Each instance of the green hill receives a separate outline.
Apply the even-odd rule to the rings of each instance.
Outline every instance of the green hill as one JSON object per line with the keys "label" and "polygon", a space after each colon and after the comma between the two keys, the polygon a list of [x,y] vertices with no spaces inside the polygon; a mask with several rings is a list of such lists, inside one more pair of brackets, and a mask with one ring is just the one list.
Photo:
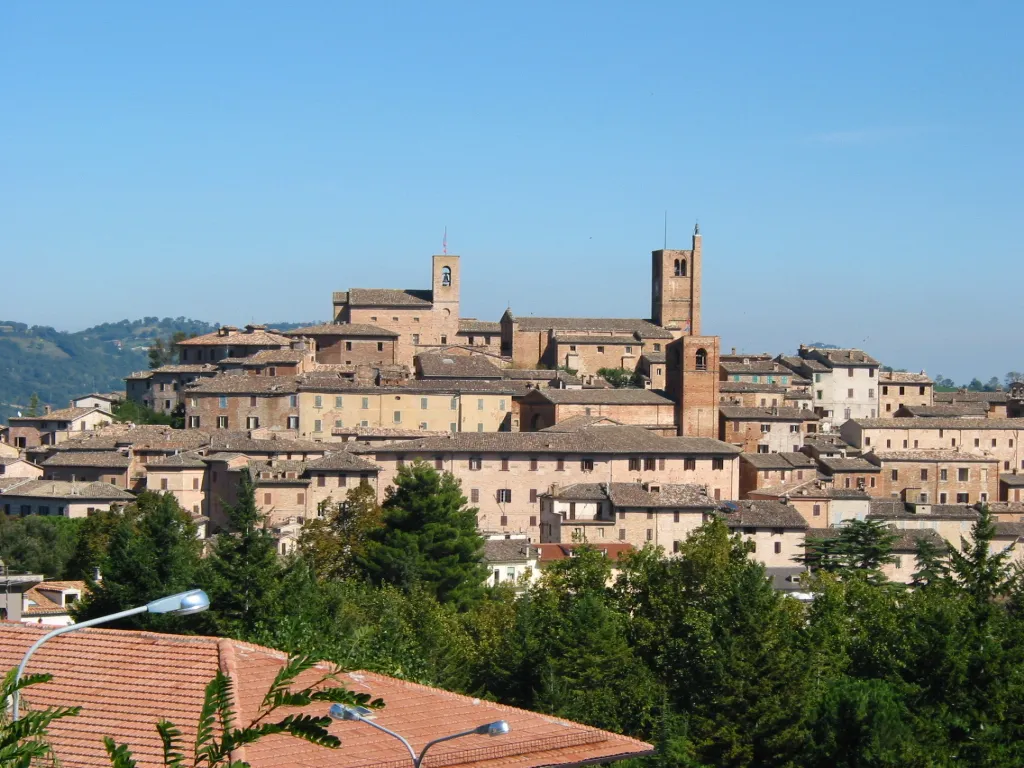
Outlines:
{"label": "green hill", "polygon": [[[26,409],[32,394],[37,393],[42,403],[65,408],[72,397],[98,391],[124,391],[124,376],[148,367],[147,349],[156,337],[167,339],[179,331],[189,335],[209,333],[216,329],[217,325],[182,317],[166,318],[147,317],[140,320],[106,323],[73,333],[63,332],[44,326],[31,326],[11,321],[0,321],[0,422]],[[309,323],[277,323],[269,326],[283,331]]]}

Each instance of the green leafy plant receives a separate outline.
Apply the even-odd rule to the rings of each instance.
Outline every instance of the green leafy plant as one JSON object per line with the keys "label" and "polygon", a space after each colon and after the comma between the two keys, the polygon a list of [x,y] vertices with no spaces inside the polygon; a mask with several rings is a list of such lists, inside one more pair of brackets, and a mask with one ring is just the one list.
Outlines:
{"label": "green leafy plant", "polygon": [[[341,687],[325,687],[328,682],[336,679],[340,670],[333,668],[310,685],[297,690],[292,689],[298,677],[318,663],[308,656],[296,656],[289,659],[276,676],[252,721],[246,727],[236,728],[236,715],[232,701],[233,684],[231,678],[219,671],[206,687],[192,759],[186,758],[181,731],[169,721],[162,721],[155,726],[163,744],[163,763],[166,768],[180,768],[204,766],[208,768],[249,768],[249,763],[231,758],[239,748],[270,735],[286,734],[332,750],[340,747],[340,739],[326,731],[332,720],[326,715],[318,717],[306,714],[290,714],[275,720],[271,716],[282,707],[303,707],[315,702],[334,703],[373,708],[384,706],[380,699],[371,700],[369,694],[358,694]],[[105,736],[104,743],[113,768],[137,768],[137,764],[127,746]]]}
{"label": "green leafy plant", "polygon": [[[81,707],[50,707],[42,710],[23,709],[21,716],[17,721],[13,721],[6,714],[0,724],[0,766],[7,768],[28,768],[54,756],[46,739],[48,726],[55,720],[77,715]],[[44,683],[53,678],[51,674],[25,674],[17,681],[17,669],[12,669],[5,675],[0,692],[5,702],[10,700],[14,693],[34,685]]]}

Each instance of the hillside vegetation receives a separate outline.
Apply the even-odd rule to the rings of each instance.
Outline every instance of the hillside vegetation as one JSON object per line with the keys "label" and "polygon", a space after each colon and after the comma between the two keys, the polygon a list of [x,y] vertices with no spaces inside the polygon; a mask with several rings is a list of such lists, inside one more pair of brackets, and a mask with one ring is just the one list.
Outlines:
{"label": "hillside vegetation", "polygon": [[[32,393],[37,394],[41,402],[57,408],[66,407],[71,398],[92,392],[124,391],[124,376],[148,367],[148,348],[156,338],[168,339],[177,331],[189,336],[213,332],[218,325],[183,317],[167,318],[146,317],[142,319],[105,323],[77,332],[62,332],[46,326],[32,326],[12,321],[0,321],[0,422],[27,409]],[[299,323],[276,323],[269,326],[285,330],[303,325]]]}

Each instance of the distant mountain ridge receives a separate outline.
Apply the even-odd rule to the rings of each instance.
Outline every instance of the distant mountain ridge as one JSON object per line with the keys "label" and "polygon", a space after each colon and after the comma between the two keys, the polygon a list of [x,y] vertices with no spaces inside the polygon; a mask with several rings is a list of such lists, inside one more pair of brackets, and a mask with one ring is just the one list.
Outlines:
{"label": "distant mountain ridge", "polygon": [[[183,317],[167,318],[146,317],[139,320],[125,320],[97,325],[77,332],[62,332],[46,326],[31,326],[14,321],[0,321],[0,422],[25,410],[33,393],[38,395],[41,402],[57,408],[66,407],[72,397],[99,391],[124,391],[124,376],[148,367],[147,349],[156,338],[168,339],[176,332],[195,335],[213,332],[220,325]],[[304,323],[267,323],[268,327],[284,331],[312,324]]]}

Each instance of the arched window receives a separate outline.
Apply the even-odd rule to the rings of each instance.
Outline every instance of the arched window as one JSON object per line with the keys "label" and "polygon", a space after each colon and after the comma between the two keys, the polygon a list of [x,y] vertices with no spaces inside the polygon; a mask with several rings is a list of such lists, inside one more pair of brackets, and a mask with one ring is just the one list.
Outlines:
{"label": "arched window", "polygon": [[442,269],[442,286],[451,286],[451,268],[445,265]]}
{"label": "arched window", "polygon": [[674,262],[674,275],[679,277],[680,273],[680,261],[681,260],[677,259]]}
{"label": "arched window", "polygon": [[676,259],[674,263],[674,272],[675,276],[680,277],[685,277],[687,273],[687,269],[686,258],[682,259]]}
{"label": "arched window", "polygon": [[701,371],[707,371],[707,351],[703,348],[699,348],[696,353],[696,370]]}

